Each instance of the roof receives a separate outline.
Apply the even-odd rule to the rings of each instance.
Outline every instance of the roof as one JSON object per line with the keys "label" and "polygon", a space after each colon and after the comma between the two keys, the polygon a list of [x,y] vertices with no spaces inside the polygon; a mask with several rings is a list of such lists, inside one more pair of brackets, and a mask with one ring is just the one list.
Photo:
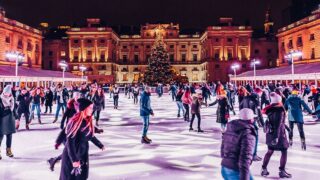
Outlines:
{"label": "roof", "polygon": [[[259,79],[266,79],[264,80],[270,79],[274,79],[275,77],[280,78],[286,79],[287,78],[292,78],[292,73],[291,66],[282,66],[284,67],[279,67],[275,68],[258,70],[256,72],[256,78]],[[311,63],[309,64],[295,64],[294,67],[294,72],[295,78],[305,78],[306,74],[310,76],[311,79],[314,78],[309,75],[316,75],[318,78],[320,75],[320,63]],[[254,74],[253,69],[252,71],[248,71],[237,75],[237,78],[242,79],[249,79],[249,78],[253,79]]]}
{"label": "roof", "polygon": [[[37,77],[47,78],[46,77],[51,79],[52,78],[61,78],[62,76],[62,71],[55,71],[38,69],[25,67],[19,66],[18,72],[18,76],[32,77],[36,78]],[[3,76],[9,77],[10,76],[14,77],[15,75],[15,66],[0,66],[0,77]],[[80,78],[80,77],[68,72],[65,72],[65,78]]]}

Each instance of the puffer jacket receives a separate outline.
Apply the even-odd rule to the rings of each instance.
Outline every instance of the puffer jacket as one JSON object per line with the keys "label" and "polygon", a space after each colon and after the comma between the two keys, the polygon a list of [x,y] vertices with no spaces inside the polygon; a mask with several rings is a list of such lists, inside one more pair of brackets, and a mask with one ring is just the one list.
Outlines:
{"label": "puffer jacket", "polygon": [[227,125],[227,129],[222,138],[221,153],[222,160],[221,165],[227,168],[240,172],[240,180],[250,180],[250,166],[252,162],[255,145],[256,137],[256,132],[253,123],[247,120],[232,120]]}

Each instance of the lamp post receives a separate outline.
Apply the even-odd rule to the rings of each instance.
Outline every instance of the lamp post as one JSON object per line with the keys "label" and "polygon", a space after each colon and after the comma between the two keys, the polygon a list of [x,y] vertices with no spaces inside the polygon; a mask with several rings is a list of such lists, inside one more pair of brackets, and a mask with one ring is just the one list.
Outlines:
{"label": "lamp post", "polygon": [[303,55],[301,51],[289,51],[291,52],[284,56],[286,57],[284,58],[291,59],[291,64],[292,78],[292,82],[294,85],[294,58],[297,57],[302,57],[302,55]]}
{"label": "lamp post", "polygon": [[254,70],[254,87],[256,84],[256,65],[259,65],[260,63],[260,61],[256,59],[253,59],[252,63]]}
{"label": "lamp post", "polygon": [[232,68],[234,72],[234,79],[235,87],[237,87],[237,81],[236,77],[237,79],[236,74],[236,70],[240,68],[241,67],[237,64],[235,64],[231,66],[231,70]]}
{"label": "lamp post", "polygon": [[83,65],[80,65],[79,68],[82,73],[81,75],[81,79],[85,78],[84,77],[84,70],[85,72],[87,68]]}
{"label": "lamp post", "polygon": [[[18,74],[18,69],[19,63],[23,61],[25,57],[25,55],[24,54],[17,51],[9,51],[8,53],[7,51],[5,55],[6,57],[9,61],[15,61],[16,65],[15,63],[15,76],[17,80]],[[16,83],[16,86],[18,86],[18,80]]]}
{"label": "lamp post", "polygon": [[59,65],[61,68],[63,72],[62,74],[63,82],[63,87],[65,83],[65,72],[68,66],[69,65],[65,62],[67,61],[62,60],[59,64]]}

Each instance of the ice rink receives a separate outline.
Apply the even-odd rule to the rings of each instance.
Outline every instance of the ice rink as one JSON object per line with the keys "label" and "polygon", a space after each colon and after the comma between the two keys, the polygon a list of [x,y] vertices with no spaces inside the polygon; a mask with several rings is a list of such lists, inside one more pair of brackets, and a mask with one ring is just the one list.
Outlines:
{"label": "ice rink", "polygon": [[[124,180],[128,179],[137,180],[148,180],[152,179],[167,180],[192,180],[201,179],[205,180],[216,179],[222,179],[220,171],[220,147],[221,141],[220,124],[216,124],[216,107],[202,107],[202,128],[205,133],[188,132],[189,124],[177,117],[177,104],[171,100],[171,96],[165,94],[161,99],[153,94],[151,103],[156,117],[152,117],[148,136],[154,141],[151,145],[144,145],[140,144],[142,123],[139,114],[139,106],[133,104],[133,99],[129,99],[121,94],[119,101],[119,106],[117,110],[113,109],[112,99],[106,94],[106,108],[101,115],[100,128],[104,128],[104,133],[96,135],[104,144],[107,150],[103,152],[90,143],[90,170],[89,179],[96,180]],[[12,160],[5,155],[5,138],[1,150],[3,158],[0,162],[0,180],[59,180],[60,162],[56,166],[55,171],[51,172],[47,163],[47,159],[59,155],[64,148],[62,144],[59,150],[54,149],[55,140],[60,130],[60,118],[56,124],[51,124],[55,116],[51,115],[42,115],[42,126],[35,119],[30,127],[30,131],[25,130],[24,120],[22,119],[19,132],[13,135],[13,143],[12,150],[15,156]],[[320,124],[313,121],[311,116],[306,116],[305,121],[305,131],[306,135],[307,151],[302,151],[300,147],[300,140],[296,126],[294,132],[294,145],[288,151],[287,171],[293,175],[293,179],[306,180],[314,180],[320,178]],[[267,179],[278,179],[278,172],[280,152],[275,152],[268,167],[270,174]],[[265,143],[265,136],[261,128],[259,133],[260,139],[258,153],[262,158],[268,149]],[[262,161],[252,163],[251,171],[256,179],[265,179],[260,176]],[[195,120],[194,129],[197,122]]]}

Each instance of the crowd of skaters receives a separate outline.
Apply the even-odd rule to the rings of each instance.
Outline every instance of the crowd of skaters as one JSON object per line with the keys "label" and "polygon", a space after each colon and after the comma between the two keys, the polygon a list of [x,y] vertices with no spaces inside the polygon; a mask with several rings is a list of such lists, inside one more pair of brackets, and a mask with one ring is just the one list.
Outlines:
{"label": "crowd of skaters", "polygon": [[[61,131],[57,139],[55,147],[58,148],[60,144],[66,144],[62,155],[49,159],[50,169],[53,170],[56,162],[62,159],[63,164],[60,177],[62,179],[79,178],[88,179],[88,141],[91,141],[101,149],[105,149],[102,143],[95,137],[95,133],[102,133],[103,129],[99,129],[100,114],[105,108],[105,94],[107,91],[113,100],[114,110],[119,108],[119,94],[124,93],[124,98],[133,99],[134,104],[140,104],[140,115],[143,123],[141,143],[149,144],[153,141],[147,136],[150,123],[150,116],[154,116],[150,97],[152,91],[157,94],[160,99],[166,86],[172,99],[177,105],[177,118],[181,117],[188,123],[189,131],[194,131],[193,122],[197,117],[197,128],[195,132],[201,133],[205,131],[201,127],[201,108],[217,105],[216,122],[221,124],[222,142],[221,154],[222,158],[222,174],[225,179],[232,179],[236,177],[240,179],[251,179],[249,168],[252,161],[259,161],[263,159],[261,176],[269,176],[267,165],[274,151],[281,151],[279,174],[281,178],[293,176],[285,171],[288,149],[293,143],[293,131],[295,124],[298,128],[302,149],[306,151],[306,140],[303,127],[304,122],[303,118],[304,112],[314,115],[320,121],[320,89],[313,85],[304,85],[300,87],[293,85],[274,84],[255,86],[248,84],[244,86],[236,86],[231,83],[223,84],[219,82],[210,84],[204,83],[197,84],[179,83],[173,83],[169,85],[157,84],[155,91],[145,84],[138,84],[121,86],[117,85],[101,86],[94,84],[83,84],[79,86],[71,86],[67,87],[60,84],[46,88],[41,87],[27,88],[14,87],[7,85],[1,92],[0,104],[1,108],[0,135],[0,144],[6,135],[6,154],[9,158],[14,156],[11,149],[12,135],[20,128],[20,120],[24,116],[26,123],[26,129],[29,130],[31,122],[37,117],[38,123],[42,125],[41,114],[53,113],[51,108],[55,103],[57,107],[52,123],[57,123],[61,111],[62,117],[60,125]],[[266,142],[268,150],[263,158],[257,155],[259,127],[266,133]],[[235,111],[236,97],[238,97],[239,116],[238,120],[231,120],[230,113],[236,115]],[[41,106],[45,106],[45,112],[41,113]],[[80,148],[83,154],[77,154]],[[287,139],[286,130],[290,134]],[[264,113],[268,118],[263,118]],[[236,134],[238,138],[233,138]],[[241,166],[238,165],[241,160]]]}

